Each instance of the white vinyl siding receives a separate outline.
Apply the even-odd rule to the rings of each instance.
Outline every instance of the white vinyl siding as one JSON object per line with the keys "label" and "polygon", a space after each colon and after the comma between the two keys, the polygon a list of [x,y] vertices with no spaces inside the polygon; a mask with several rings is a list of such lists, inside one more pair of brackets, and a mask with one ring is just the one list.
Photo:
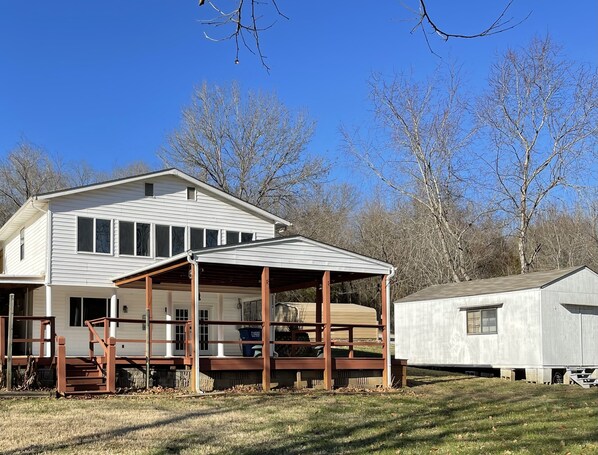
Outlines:
{"label": "white vinyl siding", "polygon": [[39,213],[39,215],[32,219],[28,224],[24,226],[24,257],[21,261],[20,233],[18,229],[7,242],[4,247],[4,273],[11,275],[44,275],[46,267],[47,223],[47,213]]}
{"label": "white vinyl siding", "polygon": [[118,225],[119,220],[150,224],[150,236],[153,237],[155,224],[185,227],[188,234],[190,227],[217,230],[216,239],[224,229],[242,232],[254,232],[258,239],[274,237],[274,223],[263,219],[232,204],[196,189],[196,200],[186,200],[188,183],[175,176],[163,176],[151,179],[154,186],[154,197],[145,197],[144,184],[140,182],[133,182],[56,198],[49,202],[53,213],[52,258],[52,283],[59,284],[110,285],[112,277],[149,265],[156,261],[152,248],[148,257],[136,255],[96,255],[91,261],[88,255],[76,254],[77,216],[115,220],[112,224],[113,252],[119,252]]}

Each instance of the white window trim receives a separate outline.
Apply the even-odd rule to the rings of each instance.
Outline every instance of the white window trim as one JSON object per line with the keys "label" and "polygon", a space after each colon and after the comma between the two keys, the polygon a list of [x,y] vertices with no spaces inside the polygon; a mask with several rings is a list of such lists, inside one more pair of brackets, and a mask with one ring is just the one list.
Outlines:
{"label": "white window trim", "polygon": [[[106,300],[106,313],[107,317],[110,317],[110,297],[93,297],[89,296],[85,297],[75,296],[68,296],[66,299],[66,305],[68,309],[68,316],[66,320],[66,328],[71,329],[83,329],[87,330],[87,326],[84,324],[83,317],[83,303],[84,299],[102,299]],[[71,317],[71,308],[70,301],[72,298],[76,298],[80,299],[80,309],[81,313],[80,315],[81,321],[81,325],[70,325]]]}
{"label": "white window trim", "polygon": [[[226,242],[227,238],[228,232],[238,232],[238,240],[237,244],[248,243],[250,243],[248,242],[242,242],[242,234],[251,234],[252,236],[252,240],[249,242],[251,242],[255,240],[257,234],[253,231],[246,231],[234,229],[229,229],[231,230],[224,230],[224,234],[223,237]],[[229,244],[227,243],[222,243],[225,244]]]}
{"label": "white window trim", "polygon": [[206,248],[207,234],[207,230],[218,231],[217,242],[217,246],[225,245],[222,240],[223,235],[226,231],[222,229],[212,227],[198,226],[188,226],[188,237],[186,240],[186,244],[187,249],[191,249],[191,229],[202,229],[203,231],[202,248]]}
{"label": "white window trim", "polygon": [[[497,335],[499,326],[499,315],[498,308],[502,307],[502,303],[498,305],[482,306],[467,308],[461,308],[461,310],[465,310],[465,330],[467,336],[492,335]],[[483,326],[482,323],[483,320],[481,312],[487,310],[496,310],[496,330],[492,332],[483,332],[482,329]],[[468,322],[467,317],[470,312],[477,312],[478,310],[480,313],[480,332],[468,332]]]}
{"label": "white window trim", "polygon": [[[76,233],[75,246],[76,254],[87,255],[93,255],[112,256],[114,253],[114,220],[106,218],[77,215],[76,228]],[[94,251],[79,251],[78,248],[79,231],[78,227],[79,223],[79,218],[85,218],[93,220],[92,227],[92,234],[93,238],[92,242]],[[110,226],[109,230],[110,234],[110,252],[108,253],[97,252],[96,249],[97,245],[96,232],[96,220],[98,219],[110,222]]]}
{"label": "white window trim", "polygon": [[24,227],[20,229],[19,234],[19,253],[20,261],[26,260],[25,259],[25,229]]}
{"label": "white window trim", "polygon": [[[119,248],[118,255],[124,257],[154,258],[156,257],[154,254],[154,244],[155,246],[154,238],[155,224],[147,222],[140,221],[124,220],[118,220],[119,225],[118,236],[119,244]],[[133,223],[133,254],[128,254],[120,253],[120,222]],[[150,243],[149,248],[150,254],[146,256],[137,254],[137,224],[146,224],[150,226]]]}
{"label": "white window trim", "polygon": [[[154,258],[168,258],[173,256],[172,247],[173,232],[173,228],[183,228],[184,230],[183,249],[183,253],[186,249],[187,244],[187,232],[188,230],[186,226],[174,225],[169,225],[157,223],[153,225],[153,236],[155,237],[156,233],[157,226],[164,226],[168,227],[168,256],[159,256],[157,253],[157,239],[155,238],[154,247],[153,254],[154,252]],[[205,229],[204,231],[204,245],[205,243]]]}

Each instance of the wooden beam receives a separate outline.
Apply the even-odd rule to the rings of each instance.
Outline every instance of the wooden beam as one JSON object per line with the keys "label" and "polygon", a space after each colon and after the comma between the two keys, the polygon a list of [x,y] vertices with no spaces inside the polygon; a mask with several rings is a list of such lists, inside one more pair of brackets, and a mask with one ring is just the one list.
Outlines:
{"label": "wooden beam", "polygon": [[190,263],[186,260],[165,266],[155,270],[145,272],[129,277],[114,281],[115,286],[120,286],[134,282],[138,281],[142,281],[148,277],[151,277],[179,268],[189,264]]}
{"label": "wooden beam", "polygon": [[323,356],[325,361],[324,364],[324,385],[327,390],[332,390],[332,362],[331,339],[331,319],[330,296],[330,271],[324,271],[322,279],[322,300],[323,312],[324,332],[324,349]]}
{"label": "wooden beam", "polygon": [[[322,323],[322,290],[321,283],[316,284],[315,310],[315,323]],[[322,331],[320,327],[316,327],[316,341],[321,342],[322,340]]]}
{"label": "wooden beam", "polygon": [[305,282],[288,284],[283,286],[279,286],[271,289],[271,293],[276,293],[301,289],[305,289],[319,285],[319,280],[311,280]]}
{"label": "wooden beam", "polygon": [[269,391],[271,379],[270,370],[270,302],[269,273],[269,268],[264,266],[261,276],[261,288],[262,310],[262,339],[263,343],[262,348],[263,363],[262,378],[262,387],[263,391]]}
{"label": "wooden beam", "polygon": [[388,353],[389,347],[387,342],[388,332],[387,309],[388,302],[387,301],[387,275],[383,275],[381,281],[381,313],[382,335],[382,356],[384,361],[383,380],[383,387],[388,387],[389,383],[388,380],[390,372],[389,371]]}

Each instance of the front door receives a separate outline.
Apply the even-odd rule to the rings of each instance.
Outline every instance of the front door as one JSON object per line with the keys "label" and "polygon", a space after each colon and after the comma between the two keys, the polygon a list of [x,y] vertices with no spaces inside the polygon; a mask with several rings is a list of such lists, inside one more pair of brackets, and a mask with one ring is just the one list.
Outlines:
{"label": "front door", "polygon": [[[185,335],[186,324],[175,324],[175,344],[174,355],[185,355],[185,349],[186,333]],[[176,307],[175,310],[175,321],[189,321],[189,309],[182,307]]]}

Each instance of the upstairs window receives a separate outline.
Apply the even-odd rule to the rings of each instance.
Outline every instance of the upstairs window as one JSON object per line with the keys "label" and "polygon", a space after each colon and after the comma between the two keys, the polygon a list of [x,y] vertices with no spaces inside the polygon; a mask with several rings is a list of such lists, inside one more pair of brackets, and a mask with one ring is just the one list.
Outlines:
{"label": "upstairs window", "polygon": [[82,217],[77,217],[77,251],[82,252],[91,252],[107,254],[111,254],[111,220]]}
{"label": "upstairs window", "polygon": [[25,254],[25,232],[24,228],[20,230],[20,235],[19,233],[20,239],[20,260],[24,260]]}
{"label": "upstairs window", "polygon": [[190,250],[196,250],[201,249],[207,247],[214,247],[219,245],[219,230],[212,229],[194,228],[190,228]]}
{"label": "upstairs window", "polygon": [[253,241],[254,237],[253,233],[233,231],[226,231],[226,244],[229,245],[249,242]]}
{"label": "upstairs window", "polygon": [[136,256],[150,256],[150,224],[144,223],[136,223]]}
{"label": "upstairs window", "polygon": [[146,197],[150,197],[154,196],[154,184],[152,183],[145,183],[145,195]]}
{"label": "upstairs window", "polygon": [[119,221],[119,254],[123,255],[150,256],[150,244],[151,240],[150,235],[150,224],[146,223],[140,223],[124,221]]}
{"label": "upstairs window", "polygon": [[497,308],[490,308],[488,309],[467,310],[467,334],[497,334]]}
{"label": "upstairs window", "polygon": [[156,225],[155,228],[155,253],[156,257],[170,257],[181,253],[184,251],[185,239],[185,228],[183,227],[162,225]]}
{"label": "upstairs window", "polygon": [[196,191],[195,187],[187,187],[187,200],[191,200],[195,201],[196,199]]}

